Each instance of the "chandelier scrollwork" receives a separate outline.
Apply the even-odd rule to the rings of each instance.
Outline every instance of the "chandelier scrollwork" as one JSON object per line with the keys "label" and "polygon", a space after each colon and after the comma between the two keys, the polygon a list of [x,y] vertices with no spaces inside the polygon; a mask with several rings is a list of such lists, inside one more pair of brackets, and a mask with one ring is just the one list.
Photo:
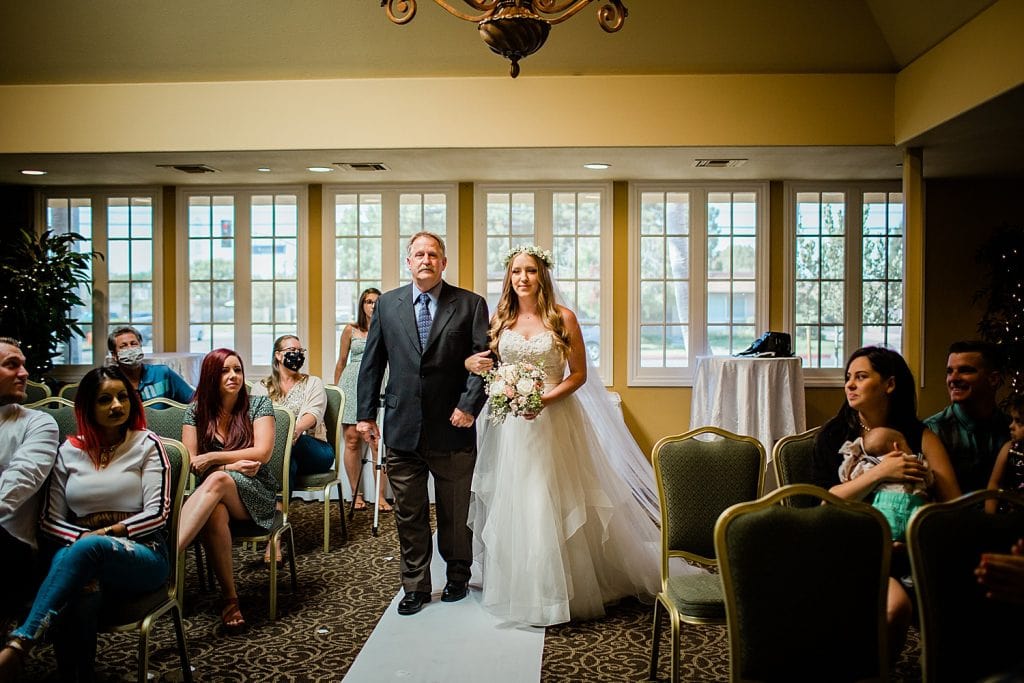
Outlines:
{"label": "chandelier scrollwork", "polygon": [[[461,0],[466,6],[478,13],[470,14],[458,9],[445,0],[432,0],[455,17],[477,24],[481,37],[492,51],[511,61],[510,76],[515,79],[520,73],[519,61],[540,49],[544,44],[552,26],[563,22],[579,12],[595,0]],[[597,12],[598,23],[605,32],[612,33],[621,29],[629,12],[621,0],[596,0],[602,3]],[[401,26],[414,19],[418,0],[380,0],[389,20]]]}

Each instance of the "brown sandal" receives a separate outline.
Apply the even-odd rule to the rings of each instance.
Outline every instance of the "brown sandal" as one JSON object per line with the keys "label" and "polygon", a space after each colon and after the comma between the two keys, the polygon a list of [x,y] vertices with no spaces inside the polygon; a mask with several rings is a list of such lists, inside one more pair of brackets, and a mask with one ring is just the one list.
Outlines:
{"label": "brown sandal", "polygon": [[10,651],[11,656],[0,658],[0,680],[18,680],[18,674],[25,661],[32,646],[32,642],[18,637],[11,637],[6,643],[2,650],[3,652]]}
{"label": "brown sandal", "polygon": [[246,624],[239,607],[239,601],[237,597],[225,598],[222,601],[221,613],[220,617],[224,628],[230,632],[238,632],[245,628]]}

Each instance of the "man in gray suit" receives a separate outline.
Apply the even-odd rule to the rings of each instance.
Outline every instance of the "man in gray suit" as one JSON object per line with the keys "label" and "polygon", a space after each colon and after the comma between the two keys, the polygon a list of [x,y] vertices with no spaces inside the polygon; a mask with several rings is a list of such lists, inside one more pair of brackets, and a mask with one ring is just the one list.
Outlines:
{"label": "man in gray suit", "polygon": [[400,615],[416,614],[431,598],[430,564],[432,551],[427,484],[428,473],[434,477],[439,552],[447,565],[447,581],[440,600],[450,602],[465,598],[472,562],[472,532],[467,525],[471,483],[476,457],[475,420],[486,400],[482,378],[465,370],[464,359],[487,348],[488,317],[486,303],[478,294],[445,283],[441,278],[447,263],[444,241],[434,233],[420,232],[409,239],[406,262],[412,277],[412,283],[380,295],[371,323],[358,378],[357,429],[369,443],[380,438],[376,420],[378,401],[377,391],[389,366],[389,380],[384,393],[388,475],[396,500],[395,512],[402,557],[402,582],[406,594],[397,607]]}

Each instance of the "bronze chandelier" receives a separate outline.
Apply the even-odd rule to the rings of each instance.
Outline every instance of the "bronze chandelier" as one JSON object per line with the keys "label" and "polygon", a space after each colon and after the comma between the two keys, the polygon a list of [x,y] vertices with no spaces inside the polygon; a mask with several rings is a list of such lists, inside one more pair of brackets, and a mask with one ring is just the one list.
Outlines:
{"label": "bronze chandelier", "polygon": [[[515,79],[520,73],[519,61],[540,49],[547,39],[551,26],[565,21],[595,0],[462,0],[466,5],[480,13],[475,15],[462,12],[443,0],[433,1],[456,17],[477,24],[481,37],[491,50],[511,61],[510,76]],[[622,26],[629,13],[621,0],[606,0],[597,11],[598,24],[608,33],[617,32]],[[381,0],[381,5],[392,22],[401,25],[411,22],[416,12],[416,0]]]}

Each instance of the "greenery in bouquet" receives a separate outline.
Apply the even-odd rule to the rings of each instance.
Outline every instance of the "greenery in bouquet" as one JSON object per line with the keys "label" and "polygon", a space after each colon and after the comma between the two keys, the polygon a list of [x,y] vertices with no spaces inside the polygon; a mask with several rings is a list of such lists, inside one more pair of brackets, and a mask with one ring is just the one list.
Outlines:
{"label": "greenery in bouquet", "polygon": [[527,361],[513,363],[501,363],[484,375],[489,406],[489,417],[493,424],[502,424],[508,416],[519,417],[526,415],[534,415],[540,412],[543,406],[541,399],[545,378],[544,370],[537,364]]}

